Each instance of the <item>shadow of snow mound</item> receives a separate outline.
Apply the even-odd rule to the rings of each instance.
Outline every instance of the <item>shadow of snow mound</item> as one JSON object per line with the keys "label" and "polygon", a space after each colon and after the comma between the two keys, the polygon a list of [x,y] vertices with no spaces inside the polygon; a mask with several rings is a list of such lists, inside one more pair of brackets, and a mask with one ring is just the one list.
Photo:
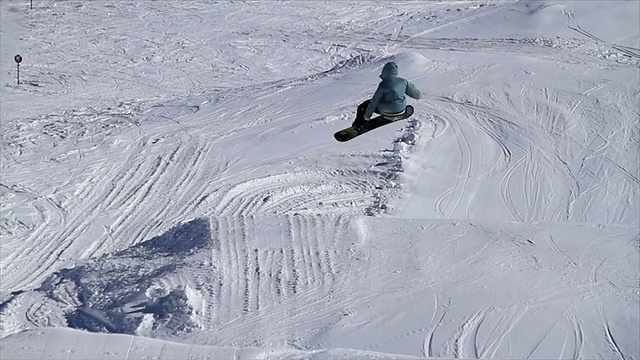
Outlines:
{"label": "shadow of snow mound", "polygon": [[202,303],[198,285],[191,283],[194,271],[205,256],[201,250],[211,247],[211,232],[209,220],[197,219],[173,228],[164,234],[120,252],[93,260],[83,265],[59,271],[46,280],[38,290],[53,301],[51,310],[60,312],[58,316],[65,319],[69,327],[97,332],[134,334],[157,337],[173,336],[188,333],[200,327],[199,322]]}
{"label": "shadow of snow mound", "polygon": [[142,253],[148,255],[158,255],[171,256],[183,254],[188,254],[209,245],[211,241],[211,229],[208,221],[203,219],[197,219],[190,222],[174,228],[165,233],[150,240],[133,247],[129,251]]}

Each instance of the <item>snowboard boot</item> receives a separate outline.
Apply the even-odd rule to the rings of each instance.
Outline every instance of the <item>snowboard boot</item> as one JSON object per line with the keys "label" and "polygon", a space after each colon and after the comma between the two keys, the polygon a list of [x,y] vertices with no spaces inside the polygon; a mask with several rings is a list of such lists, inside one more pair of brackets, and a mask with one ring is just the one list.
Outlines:
{"label": "snowboard boot", "polygon": [[363,119],[356,119],[352,124],[352,129],[353,127],[356,131],[361,132],[366,128],[366,121]]}

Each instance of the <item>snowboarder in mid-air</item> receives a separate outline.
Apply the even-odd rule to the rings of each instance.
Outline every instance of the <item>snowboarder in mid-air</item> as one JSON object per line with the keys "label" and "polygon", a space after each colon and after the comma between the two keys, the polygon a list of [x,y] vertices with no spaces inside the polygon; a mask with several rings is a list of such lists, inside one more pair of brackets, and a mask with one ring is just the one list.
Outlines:
{"label": "snowboarder in mid-air", "polygon": [[372,98],[363,102],[358,106],[357,111],[356,118],[352,125],[353,128],[359,131],[366,125],[366,121],[369,121],[374,112],[386,116],[397,116],[402,114],[407,106],[405,94],[414,99],[419,99],[421,94],[416,86],[407,80],[398,76],[398,65],[394,62],[387,62],[384,66],[379,76],[382,80],[379,84]]}

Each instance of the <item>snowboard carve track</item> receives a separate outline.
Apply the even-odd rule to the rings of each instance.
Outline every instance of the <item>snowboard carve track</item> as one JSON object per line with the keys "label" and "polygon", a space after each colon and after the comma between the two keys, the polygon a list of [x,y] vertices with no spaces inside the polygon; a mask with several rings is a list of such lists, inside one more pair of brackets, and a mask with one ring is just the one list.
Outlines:
{"label": "snowboard carve track", "polygon": [[455,358],[472,358],[479,359],[478,342],[477,336],[480,326],[482,325],[488,309],[485,309],[475,314],[468,320],[463,323],[459,330],[459,336],[453,341],[453,350]]}
{"label": "snowboard carve track", "polygon": [[[438,295],[434,293],[434,309],[433,314],[430,321],[431,324],[435,323],[428,331],[424,339],[422,346],[422,357],[435,357],[433,346],[434,335],[438,329],[443,323],[443,321],[446,316],[449,309],[450,303],[450,298],[447,303],[441,306],[439,305],[438,300]],[[434,321],[439,311],[442,307],[442,313],[437,322]]]}
{"label": "snowboard carve track", "polygon": [[603,328],[606,340],[611,349],[618,359],[624,360],[626,358],[624,354],[618,345],[612,333],[611,328],[609,324],[602,300],[600,300],[599,305],[599,312],[602,319],[603,324]]}
{"label": "snowboard carve track", "polygon": [[[459,155],[460,162],[458,172],[463,176],[456,177],[456,181],[450,189],[440,194],[436,200],[434,205],[438,212],[442,218],[447,218],[450,216],[444,212],[448,209],[453,212],[459,206],[465,190],[466,185],[471,175],[471,170],[473,158],[467,137],[460,128],[460,124],[458,122],[453,131],[456,136],[457,148]],[[450,204],[453,198],[457,199],[452,207]],[[449,128],[454,129],[454,125]],[[455,194],[459,191],[459,194]]]}
{"label": "snowboard carve track", "polygon": [[576,313],[574,308],[570,307],[568,310],[568,319],[572,326],[573,330],[573,350],[572,359],[579,359],[583,358],[582,354],[584,349],[584,335],[582,323]]}

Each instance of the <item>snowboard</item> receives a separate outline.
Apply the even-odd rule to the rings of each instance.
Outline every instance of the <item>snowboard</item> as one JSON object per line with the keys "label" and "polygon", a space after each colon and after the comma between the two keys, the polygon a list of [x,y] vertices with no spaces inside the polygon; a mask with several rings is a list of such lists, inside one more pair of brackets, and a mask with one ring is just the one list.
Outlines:
{"label": "snowboard", "polygon": [[400,115],[391,117],[382,115],[376,117],[369,120],[361,131],[359,131],[351,127],[346,128],[339,131],[334,134],[335,139],[340,142],[345,142],[357,137],[358,136],[380,127],[401,120],[409,118],[414,112],[414,108],[410,105],[406,105],[405,112]]}

